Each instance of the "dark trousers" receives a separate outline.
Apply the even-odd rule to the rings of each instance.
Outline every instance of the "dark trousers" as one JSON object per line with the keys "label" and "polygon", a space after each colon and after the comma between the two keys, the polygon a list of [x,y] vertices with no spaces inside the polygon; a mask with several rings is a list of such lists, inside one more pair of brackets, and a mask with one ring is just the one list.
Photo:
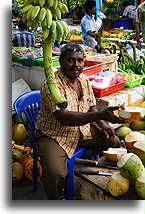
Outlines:
{"label": "dark trousers", "polygon": [[[67,161],[68,157],[66,153],[59,145],[54,139],[48,137],[38,130],[36,133],[35,138],[36,153],[40,158],[41,163],[43,168],[43,174],[42,178],[43,186],[49,200],[60,200],[60,196],[65,183],[65,179],[68,173],[67,165]],[[99,127],[91,125],[91,129],[92,139],[88,140],[80,140],[77,147],[86,147],[92,150],[98,154],[102,154],[102,151],[106,150],[110,147],[118,147],[120,146],[119,142],[120,142],[117,136],[115,136],[114,140],[113,138],[107,139],[106,138],[102,133]]]}

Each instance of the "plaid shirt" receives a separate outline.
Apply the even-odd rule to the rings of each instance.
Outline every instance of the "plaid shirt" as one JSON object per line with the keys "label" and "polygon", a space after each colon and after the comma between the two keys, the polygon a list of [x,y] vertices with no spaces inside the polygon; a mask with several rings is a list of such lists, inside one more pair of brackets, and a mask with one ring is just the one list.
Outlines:
{"label": "plaid shirt", "polygon": [[[36,128],[40,129],[44,134],[50,137],[55,139],[59,144],[66,152],[69,158],[70,157],[72,156],[77,146],[80,137],[81,132],[83,136],[83,139],[90,139],[91,137],[90,127],[90,123],[85,125],[79,126],[65,126],[60,123],[55,117],[53,114],[55,111],[59,109],[55,104],[50,94],[46,81],[45,80],[42,84],[41,89],[41,106],[40,111],[37,117],[36,126]],[[79,100],[76,92],[72,84],[66,77],[63,73],[62,71],[56,71],[55,74],[58,86],[60,90],[61,94],[66,101],[67,101],[68,105],[66,109],[69,111],[80,112],[87,112],[91,106],[95,106],[96,104],[96,100],[91,86],[90,86],[88,77],[86,75],[82,74],[78,77],[79,85],[80,89],[82,93],[82,98]]]}
{"label": "plaid shirt", "polygon": [[22,32],[14,34],[12,38],[12,42],[14,47],[34,47],[34,46],[36,42],[34,34],[30,32],[26,31],[22,31]]}

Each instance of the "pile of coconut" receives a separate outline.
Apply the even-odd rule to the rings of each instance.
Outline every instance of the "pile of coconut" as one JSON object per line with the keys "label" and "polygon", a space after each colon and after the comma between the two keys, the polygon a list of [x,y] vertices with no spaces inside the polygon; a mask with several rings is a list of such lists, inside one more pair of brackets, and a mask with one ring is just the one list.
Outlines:
{"label": "pile of coconut", "polygon": [[120,157],[117,163],[118,168],[118,172],[116,172],[111,175],[109,179],[108,185],[108,189],[111,194],[112,195],[116,197],[126,194],[128,192],[130,185],[132,185],[133,184],[138,195],[141,199],[145,199],[145,183],[144,166],[141,160],[136,154],[132,153],[128,153],[121,156]]}

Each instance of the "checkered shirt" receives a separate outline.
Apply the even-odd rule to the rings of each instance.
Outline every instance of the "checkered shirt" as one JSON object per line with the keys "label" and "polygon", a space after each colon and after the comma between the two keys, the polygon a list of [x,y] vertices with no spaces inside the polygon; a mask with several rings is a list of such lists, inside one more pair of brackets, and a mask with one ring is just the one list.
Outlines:
{"label": "checkered shirt", "polygon": [[[46,81],[45,80],[42,84],[41,89],[41,104],[40,111],[37,117],[36,126],[36,128],[40,129],[44,134],[56,140],[63,149],[64,149],[68,156],[70,158],[73,154],[77,146],[78,142],[80,138],[80,133],[82,133],[83,137],[83,139],[90,139],[91,137],[90,127],[90,123],[77,127],[79,126],[67,126],[63,125],[57,120],[53,114],[56,110],[60,110],[59,109],[55,104],[50,94]],[[82,74],[78,77],[79,86],[81,91],[83,95],[81,99],[79,100],[76,92],[72,84],[66,77],[63,73],[62,71],[56,71],[55,74],[58,86],[60,90],[61,94],[68,104],[66,110],[70,111],[79,112],[87,112],[91,106],[95,106],[96,104],[96,100],[91,86],[90,86],[88,77],[86,75]]]}

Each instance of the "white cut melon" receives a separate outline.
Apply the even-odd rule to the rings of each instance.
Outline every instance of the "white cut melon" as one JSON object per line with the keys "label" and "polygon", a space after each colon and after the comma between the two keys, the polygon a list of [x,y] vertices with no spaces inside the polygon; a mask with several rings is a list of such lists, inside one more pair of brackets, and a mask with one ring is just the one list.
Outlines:
{"label": "white cut melon", "polygon": [[124,195],[129,189],[129,180],[123,177],[120,173],[121,172],[114,172],[116,173],[112,173],[114,174],[110,176],[108,184],[108,189],[111,194],[112,195],[117,197],[121,195]]}
{"label": "white cut melon", "polygon": [[121,175],[128,179],[132,179],[130,178],[136,179],[140,176],[143,170],[143,168],[144,168],[141,160],[136,154],[132,153],[128,153],[124,155],[119,159],[118,163],[117,161],[118,170],[120,171]]}

